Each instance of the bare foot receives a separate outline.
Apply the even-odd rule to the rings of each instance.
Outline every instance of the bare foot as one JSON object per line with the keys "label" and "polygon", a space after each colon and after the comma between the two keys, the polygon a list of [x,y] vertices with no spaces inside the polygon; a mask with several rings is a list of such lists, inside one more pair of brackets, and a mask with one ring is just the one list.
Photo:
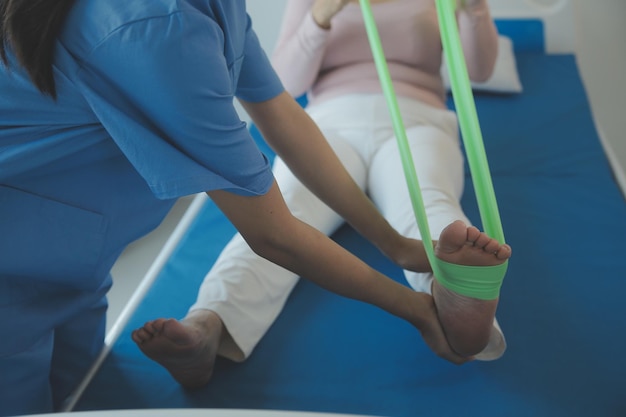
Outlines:
{"label": "bare foot", "polygon": [[181,321],[173,319],[159,319],[148,322],[142,327],[133,331],[131,337],[145,355],[167,369],[174,378],[185,388],[198,388],[207,384],[211,377],[223,328],[223,324],[217,314],[208,310],[196,310]]}
{"label": "bare foot", "polygon": [[[495,346],[489,346],[493,356],[484,359],[494,359],[502,354],[506,346],[503,337],[494,326],[494,322],[498,299],[490,300],[483,300],[461,295],[442,286],[435,278],[432,285],[432,292],[440,320],[451,348],[460,355],[468,357],[478,355],[489,345],[500,344],[500,349]],[[491,266],[501,264],[511,257],[511,248],[507,245],[501,245],[474,227],[467,227],[462,221],[456,221],[443,230],[435,248],[435,255],[444,261],[461,265],[476,266]]]}
{"label": "bare foot", "polygon": [[511,248],[507,244],[502,245],[496,240],[491,238],[473,226],[467,227],[462,221],[458,220],[449,225],[443,230],[435,247],[435,255],[444,261],[460,265],[477,266],[491,266],[501,264],[511,257]]}

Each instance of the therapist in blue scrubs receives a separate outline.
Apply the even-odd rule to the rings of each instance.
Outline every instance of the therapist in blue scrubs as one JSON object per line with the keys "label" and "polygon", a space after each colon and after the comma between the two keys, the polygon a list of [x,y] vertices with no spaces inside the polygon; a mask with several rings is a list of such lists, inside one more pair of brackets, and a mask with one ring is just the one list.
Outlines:
{"label": "therapist in blue scrubs", "polygon": [[102,348],[111,267],[126,246],[158,226],[178,197],[206,191],[257,253],[340,295],[371,303],[413,324],[436,354],[457,364],[467,360],[451,352],[438,322],[431,296],[415,292],[378,273],[315,230],[294,218],[285,206],[266,157],[258,150],[232,103],[238,97],[269,143],[302,181],[402,268],[417,270],[429,269],[421,241],[403,238],[392,229],[347,174],[312,121],[282,87],[259,44],[242,0],[0,0],[0,180],[0,416],[39,413],[61,409]]}

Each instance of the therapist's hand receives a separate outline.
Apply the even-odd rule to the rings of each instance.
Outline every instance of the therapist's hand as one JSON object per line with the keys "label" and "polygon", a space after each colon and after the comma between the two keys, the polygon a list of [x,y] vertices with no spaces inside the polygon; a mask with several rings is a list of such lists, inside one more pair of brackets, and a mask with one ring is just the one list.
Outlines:
{"label": "therapist's hand", "polygon": [[329,29],[330,27],[332,18],[344,8],[351,0],[316,0],[312,7],[311,11],[313,18],[318,25],[319,26],[324,29]]}
{"label": "therapist's hand", "polygon": [[432,296],[428,294],[420,292],[413,292],[414,301],[410,304],[413,306],[416,315],[412,316],[416,318],[412,323],[420,332],[422,337],[431,350],[438,356],[454,364],[460,365],[474,359],[473,357],[467,357],[461,356],[452,350],[445,335],[437,314],[437,310]]}

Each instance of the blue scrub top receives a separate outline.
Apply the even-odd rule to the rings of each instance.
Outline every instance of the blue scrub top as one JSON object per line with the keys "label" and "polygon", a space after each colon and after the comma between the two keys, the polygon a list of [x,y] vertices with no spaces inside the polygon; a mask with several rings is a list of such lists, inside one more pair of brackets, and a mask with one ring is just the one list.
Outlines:
{"label": "blue scrub top", "polygon": [[257,39],[245,9],[245,0],[82,0],[75,3],[66,20],[55,51],[56,102],[38,92],[10,55],[11,69],[0,66],[0,235],[0,276],[45,276],[54,281],[65,280],[73,286],[81,276],[105,274],[126,244],[155,228],[179,196],[221,188],[242,195],[263,195],[274,181],[268,160],[257,147],[233,106],[234,96],[253,102],[269,100],[284,91]]}
{"label": "blue scrub top", "polygon": [[5,175],[23,173],[98,140],[111,139],[145,180],[156,197],[165,199],[215,189],[225,189],[248,195],[265,194],[271,182],[268,162],[258,150],[233,106],[234,95],[249,101],[263,101],[278,95],[282,87],[259,44],[245,10],[245,0],[82,0],[75,3],[60,37],[56,65],[59,93],[58,104],[36,92],[20,73],[10,77],[4,68],[0,74],[0,127],[15,126],[0,132],[0,146],[9,151],[0,160]]}

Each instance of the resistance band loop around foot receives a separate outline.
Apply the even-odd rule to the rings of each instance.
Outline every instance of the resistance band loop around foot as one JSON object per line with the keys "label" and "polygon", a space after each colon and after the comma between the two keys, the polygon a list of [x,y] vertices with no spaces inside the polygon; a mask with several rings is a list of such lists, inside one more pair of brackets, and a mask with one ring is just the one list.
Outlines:
{"label": "resistance band loop around foot", "polygon": [[[381,84],[390,112],[412,205],[427,255],[435,276],[441,284],[450,289],[466,296],[482,299],[494,299],[498,297],[502,281],[508,262],[494,267],[470,267],[451,264],[438,259],[435,255],[420,188],[393,85],[369,0],[359,0],[364,18],[366,30]],[[504,237],[479,125],[455,16],[456,0],[436,0],[437,9],[444,51],[450,74],[452,92],[474,185],[483,227],[489,236],[504,244]]]}

